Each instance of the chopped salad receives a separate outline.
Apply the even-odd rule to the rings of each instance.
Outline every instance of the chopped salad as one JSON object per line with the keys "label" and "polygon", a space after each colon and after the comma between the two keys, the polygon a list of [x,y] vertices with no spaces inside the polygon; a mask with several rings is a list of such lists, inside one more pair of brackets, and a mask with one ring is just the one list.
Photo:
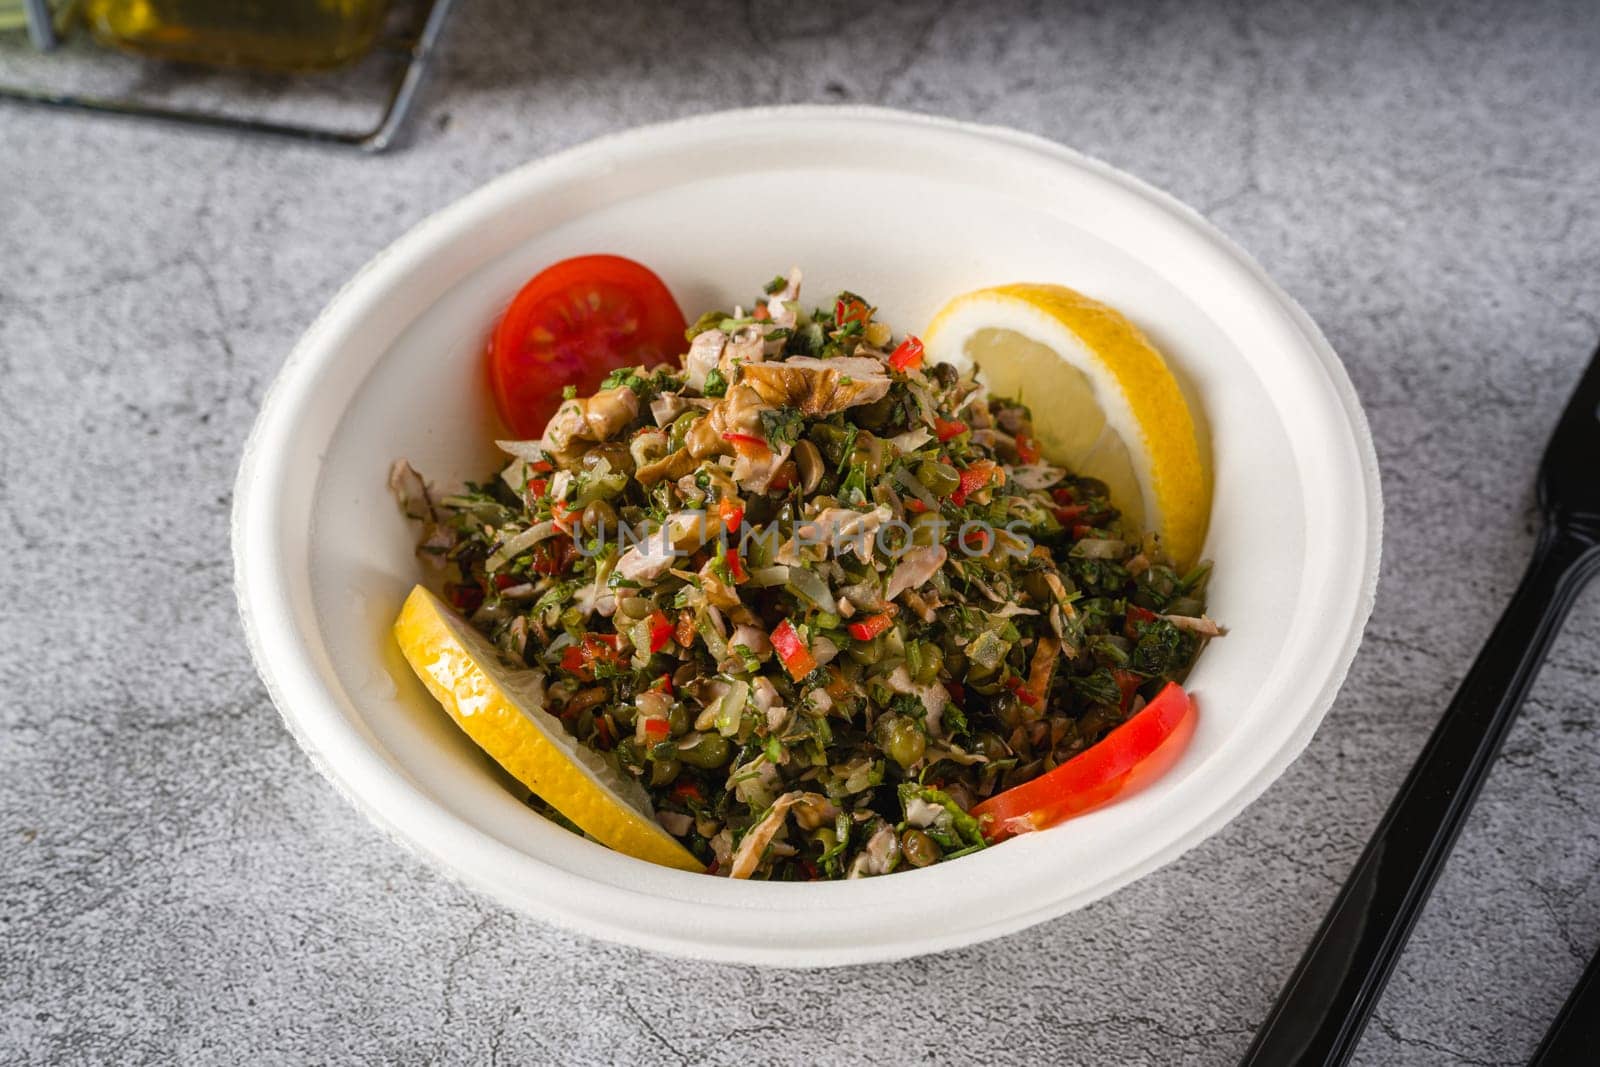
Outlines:
{"label": "chopped salad", "polygon": [[[1042,796],[1070,814],[1073,792],[1104,791],[1145,754],[1117,728],[1144,714],[1175,722],[1190,706],[1178,683],[1217,627],[1205,614],[1206,564],[1180,574],[1154,536],[1124,529],[1103,485],[1050,464],[1036,443],[1030,409],[944,364],[929,364],[916,337],[897,337],[866,298],[847,291],[813,309],[801,303],[799,270],[771,280],[750,306],[708,310],[686,329],[680,361],[609,367],[596,389],[568,388],[537,439],[500,442],[512,460],[504,470],[442,497],[402,461],[391,480],[451,603],[513,663],[543,673],[546,707],[578,741],[607,756],[648,791],[658,822],[716,875],[785,880],[852,878],[948,861],[1035,825],[1014,798]],[[559,822],[561,814],[537,796],[530,803]],[[1051,786],[1070,765],[1078,785]]]}

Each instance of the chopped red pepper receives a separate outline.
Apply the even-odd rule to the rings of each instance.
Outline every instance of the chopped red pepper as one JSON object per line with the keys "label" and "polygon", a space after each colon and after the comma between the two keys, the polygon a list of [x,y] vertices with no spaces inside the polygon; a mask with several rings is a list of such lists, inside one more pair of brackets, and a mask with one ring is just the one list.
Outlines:
{"label": "chopped red pepper", "polygon": [[656,609],[649,618],[650,651],[652,654],[660,651],[672,640],[674,633],[674,624],[662,610]]}
{"label": "chopped red pepper", "polygon": [[670,732],[670,726],[667,720],[658,718],[643,719],[643,731],[647,739],[661,740],[667,737]]}
{"label": "chopped red pepper", "polygon": [[960,485],[950,498],[957,507],[964,505],[969,495],[986,487],[992,479],[995,469],[994,464],[986,460],[975,463],[971,466],[960,471]]}
{"label": "chopped red pepper", "polygon": [[903,502],[907,510],[915,514],[921,514],[927,511],[927,506],[920,501],[913,497],[906,497]]}
{"label": "chopped red pepper", "polygon": [[947,442],[963,433],[967,432],[969,428],[964,422],[957,420],[947,420],[935,416],[935,430],[937,438],[941,443]]}
{"label": "chopped red pepper", "polygon": [[851,636],[858,640],[865,641],[871,640],[887,630],[892,626],[892,617],[886,613],[880,613],[848,624],[847,629]]}
{"label": "chopped red pepper", "polygon": [[569,537],[561,536],[548,539],[535,545],[531,552],[533,570],[542,575],[553,575],[565,572],[575,555],[574,545]]}
{"label": "chopped red pepper", "polygon": [[1156,613],[1134,604],[1130,604],[1126,609],[1124,635],[1131,640],[1137,640],[1137,626],[1155,621],[1157,617]]}
{"label": "chopped red pepper", "polygon": [[449,583],[446,587],[446,593],[450,602],[457,610],[470,615],[481,606],[484,599],[484,592],[477,584],[455,583]]}
{"label": "chopped red pepper", "polygon": [[987,529],[979,529],[969,530],[963,538],[963,543],[966,548],[973,552],[982,554],[987,552],[990,546],[991,536]]}
{"label": "chopped red pepper", "polygon": [[597,660],[620,661],[619,640],[616,634],[591,634],[584,635],[581,644],[570,646],[564,651],[560,666],[586,682],[594,678],[593,666]]}
{"label": "chopped red pepper", "polygon": [[533,462],[529,465],[532,470],[539,473],[551,473],[554,469],[552,463],[547,460],[538,460]]}
{"label": "chopped red pepper", "polygon": [[1094,538],[1098,533],[1097,529],[1091,525],[1079,523],[1072,526],[1072,536],[1076,539]]}
{"label": "chopped red pepper", "polygon": [[1041,457],[1041,453],[1034,439],[1029,434],[1021,433],[1014,438],[1019,458],[1025,464],[1033,464],[1038,463]]}
{"label": "chopped red pepper", "polygon": [[730,533],[737,532],[743,522],[744,508],[735,500],[731,498],[723,498],[718,505],[718,511],[724,530]]}
{"label": "chopped red pepper", "polygon": [[752,313],[752,317],[757,321],[769,321],[771,317],[771,313],[767,305],[764,303],[757,306]]}
{"label": "chopped red pepper", "polygon": [[577,520],[577,515],[569,509],[564,501],[557,501],[552,504],[552,520],[557,527],[565,532],[570,533]]}
{"label": "chopped red pepper", "polygon": [[922,368],[925,354],[924,345],[920,339],[909,334],[895,349],[888,358],[888,365],[894,370],[903,372]]}
{"label": "chopped red pepper", "polygon": [[671,674],[669,673],[664,673],[650,685],[650,689],[659,691],[667,695],[672,695],[674,691]]}
{"label": "chopped red pepper", "polygon": [[726,560],[729,573],[735,584],[743,583],[749,580],[749,575],[743,563],[738,549],[729,545],[726,555]]}
{"label": "chopped red pepper", "polygon": [[860,322],[864,327],[871,317],[871,308],[863,302],[857,299],[848,300],[836,300],[835,315],[836,326],[841,328],[851,322]]}
{"label": "chopped red pepper", "polygon": [[1117,683],[1121,692],[1120,706],[1124,712],[1130,707],[1137,690],[1144,680],[1142,677],[1127,669],[1117,668],[1112,671],[1113,677]]}
{"label": "chopped red pepper", "polygon": [[544,478],[535,478],[528,481],[528,491],[531,496],[536,499],[541,498],[545,495],[548,485],[548,480]]}
{"label": "chopped red pepper", "polygon": [[1013,677],[1007,684],[1008,689],[1019,699],[1030,706],[1034,706],[1038,704],[1040,698],[1027,685],[1021,677]]}
{"label": "chopped red pepper", "polygon": [[1085,516],[1090,509],[1090,505],[1080,504],[1073,504],[1054,508],[1054,514],[1058,522],[1064,527],[1077,527],[1079,519]]}
{"label": "chopped red pepper", "polygon": [[670,794],[679,801],[698,800],[704,799],[699,785],[691,779],[681,778],[674,785]]}
{"label": "chopped red pepper", "polygon": [[793,680],[799,681],[816,668],[816,661],[801,636],[788,619],[784,619],[773,630],[770,635],[771,642],[779,659]]}
{"label": "chopped red pepper", "polygon": [[1052,496],[1056,503],[1062,505],[1070,505],[1076,502],[1075,491],[1069,487],[1058,487],[1051,491]]}

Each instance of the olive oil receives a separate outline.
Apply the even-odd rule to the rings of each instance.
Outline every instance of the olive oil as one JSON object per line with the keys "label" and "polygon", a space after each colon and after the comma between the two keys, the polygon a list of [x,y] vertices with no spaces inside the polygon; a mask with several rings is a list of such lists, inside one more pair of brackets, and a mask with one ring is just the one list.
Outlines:
{"label": "olive oil", "polygon": [[86,0],[82,9],[87,26],[100,42],[148,56],[203,64],[291,72],[330,69],[360,58],[374,43],[389,0]]}

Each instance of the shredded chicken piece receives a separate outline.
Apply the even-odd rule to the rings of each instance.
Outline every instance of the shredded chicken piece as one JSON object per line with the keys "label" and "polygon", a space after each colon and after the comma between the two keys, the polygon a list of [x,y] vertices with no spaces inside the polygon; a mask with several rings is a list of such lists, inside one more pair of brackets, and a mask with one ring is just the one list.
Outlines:
{"label": "shredded chicken piece", "polygon": [[948,557],[947,550],[942,546],[920,546],[909,551],[903,556],[890,578],[883,599],[892,601],[907,589],[913,589],[928,581],[943,565]]}
{"label": "shredded chicken piece", "polygon": [[707,376],[711,370],[718,367],[721,355],[728,342],[728,335],[719,329],[711,329],[696,335],[690,343],[689,350],[683,358],[687,386],[696,392],[704,391]]}
{"label": "shredded chicken piece", "polygon": [[789,810],[806,794],[802,791],[792,791],[779,797],[761,820],[748,830],[732,855],[728,876],[734,878],[749,878],[756,871],[766,850],[779,830],[783,828]]}
{"label": "shredded chicken piece", "polygon": [[900,847],[898,836],[890,826],[884,826],[874,833],[863,850],[852,863],[847,877],[854,878],[887,874],[899,859]]}
{"label": "shredded chicken piece", "polygon": [[802,280],[802,271],[796,266],[789,274],[784,288],[767,298],[766,305],[771,325],[776,328],[793,329],[797,324],[797,317],[795,309],[786,305],[797,300]]}
{"label": "shredded chicken piece", "polygon": [[1207,637],[1216,637],[1225,635],[1225,630],[1214,621],[1207,616],[1196,617],[1179,615],[1166,614],[1159,616],[1179,629]]}
{"label": "shredded chicken piece", "polygon": [[603,442],[631,423],[637,415],[639,402],[637,394],[625,385],[598,392],[588,398],[577,398],[565,401],[546,426],[541,444],[549,453],[566,453],[575,442],[582,440]]}
{"label": "shredded chicken piece", "polygon": [[820,417],[879,400],[887,393],[891,383],[878,360],[844,357],[825,360],[797,356],[784,361],[767,362],[745,367],[741,381],[755,391],[764,402],[773,407],[796,406],[807,416]]}
{"label": "shredded chicken piece", "polygon": [[667,427],[680,415],[690,407],[690,401],[676,392],[663,392],[652,401],[650,406],[652,417],[658,427]]}

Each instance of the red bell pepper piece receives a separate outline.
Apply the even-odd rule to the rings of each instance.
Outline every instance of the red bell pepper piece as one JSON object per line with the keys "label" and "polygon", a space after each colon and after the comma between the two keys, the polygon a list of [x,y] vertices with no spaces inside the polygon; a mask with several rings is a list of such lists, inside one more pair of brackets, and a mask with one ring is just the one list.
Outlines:
{"label": "red bell pepper piece", "polygon": [[978,491],[988,485],[994,475],[994,464],[986,460],[977,462],[971,466],[960,471],[960,485],[950,498],[956,506],[962,506],[970,494]]}
{"label": "red bell pepper piece", "polygon": [[992,843],[1016,834],[1045,828],[1100,805],[1159,776],[1175,762],[1194,727],[1194,703],[1180,685],[1170,682],[1151,702],[1093,746],[1037,778],[996,795],[973,807],[972,814],[981,820],[985,837]]}
{"label": "red bell pepper piece", "polygon": [[770,633],[771,643],[780,661],[792,678],[797,682],[817,667],[816,661],[802,637],[788,619],[784,619]]}
{"label": "red bell pepper piece", "polygon": [[947,442],[963,433],[967,432],[969,428],[964,422],[957,420],[947,420],[935,416],[935,430],[937,438],[941,443]]}
{"label": "red bell pepper piece", "polygon": [[853,638],[863,641],[869,641],[889,629],[893,621],[890,615],[886,613],[880,613],[848,624],[846,628]]}
{"label": "red bell pepper piece", "polygon": [[894,350],[888,358],[888,366],[897,371],[903,372],[922,368],[925,354],[924,345],[920,339],[909,334]]}
{"label": "red bell pepper piece", "polygon": [[675,626],[663,611],[656,609],[649,618],[650,652],[653,654],[660,651],[673,639]]}

